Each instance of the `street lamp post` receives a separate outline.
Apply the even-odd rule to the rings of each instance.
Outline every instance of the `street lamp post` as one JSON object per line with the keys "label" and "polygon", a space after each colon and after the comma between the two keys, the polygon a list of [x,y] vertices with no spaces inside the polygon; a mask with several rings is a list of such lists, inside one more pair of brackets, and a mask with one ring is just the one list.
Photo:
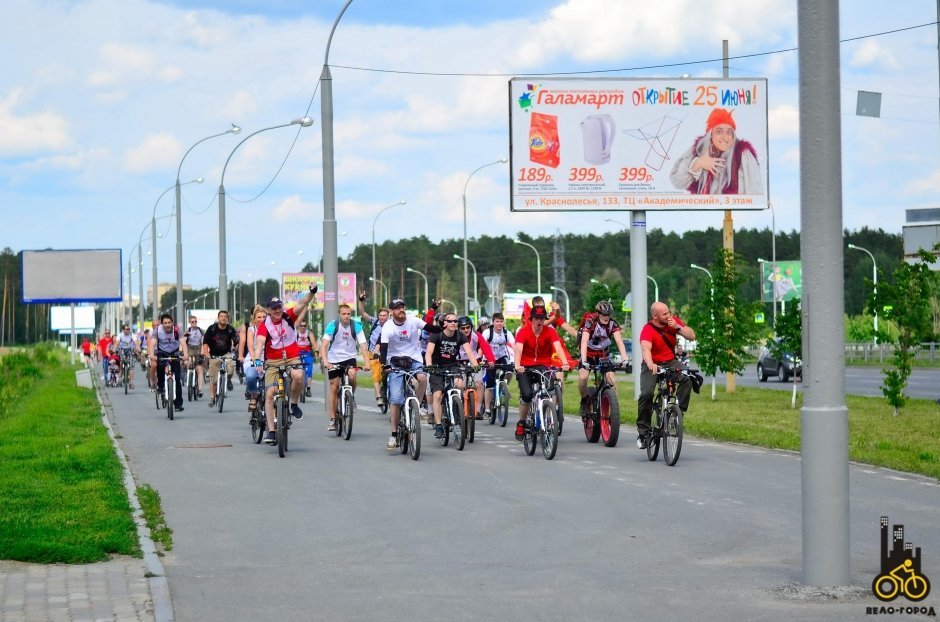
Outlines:
{"label": "street lamp post", "polygon": [[[861,251],[866,253],[871,257],[873,264],[873,292],[877,298],[877,264],[874,255],[868,250],[862,247],[849,243],[848,248]],[[878,323],[878,311],[876,306],[873,310],[874,314],[874,329],[875,333],[873,337],[873,342],[876,347],[878,343],[877,339]]]}
{"label": "street lamp post", "polygon": [[376,297],[377,293],[375,284],[377,280],[376,263],[376,253],[375,232],[375,228],[378,217],[384,212],[394,207],[407,204],[405,200],[401,200],[388,206],[387,206],[378,212],[373,220],[372,231],[372,279],[373,283],[372,288],[372,300],[376,302]]}
{"label": "street lamp post", "polygon": [[[163,196],[172,189],[176,188],[179,193],[179,186],[195,183],[203,183],[203,177],[199,177],[181,184],[177,179],[176,184],[165,189],[159,196],[154,205],[151,222],[152,242],[151,250],[152,256],[152,278],[153,282],[152,303],[153,320],[155,323],[158,319],[157,270],[156,231],[156,210],[159,203]],[[181,291],[181,267],[179,269],[179,276],[178,291]],[[181,266],[181,250],[177,252],[178,266]],[[179,219],[177,216],[177,227],[179,232]],[[178,214],[178,201],[175,209]],[[177,199],[179,199],[180,194],[177,194]]]}
{"label": "street lamp post", "polygon": [[226,269],[226,234],[224,178],[228,165],[238,148],[253,136],[263,132],[295,125],[299,125],[303,128],[311,126],[314,121],[309,117],[302,117],[287,123],[260,129],[248,135],[237,144],[230,153],[223,166],[218,193],[219,219],[219,254],[220,262],[219,285],[218,289],[219,293],[218,308],[228,310],[228,287]]}
{"label": "street lamp post", "polygon": [[429,291],[428,280],[427,275],[423,273],[410,267],[406,267],[406,271],[417,274],[423,278],[424,282],[424,300],[425,304],[424,306],[425,310],[429,308]]}
{"label": "street lamp post", "polygon": [[561,292],[565,297],[565,316],[570,322],[570,298],[567,292],[562,288],[553,285],[551,287],[553,290]]}
{"label": "street lamp post", "polygon": [[536,287],[538,295],[541,296],[541,271],[540,256],[538,250],[532,245],[515,238],[514,243],[523,245],[528,247],[532,249],[536,256],[537,262],[537,287]]}
{"label": "street lamp post", "polygon": [[[768,207],[771,211],[772,219],[772,248],[771,271],[771,275],[775,274],[776,266],[775,230],[775,212],[771,203],[768,201]],[[773,306],[772,318],[775,326],[776,325],[777,305],[777,290],[774,281],[774,286],[772,290]]]}
{"label": "street lamp post", "polygon": [[[474,294],[474,299],[477,304],[477,309],[479,309],[478,287],[477,274],[477,270],[474,263],[468,259],[457,254],[453,254],[454,258],[465,262],[464,268],[466,271],[466,265],[469,264],[473,271],[473,280],[474,286],[473,290]],[[469,310],[469,305],[468,301],[465,301],[465,308]],[[468,315],[469,311],[467,311]]]}
{"label": "street lamp post", "polygon": [[[474,174],[487,167],[507,162],[507,158],[501,158],[496,161],[485,164],[474,170],[468,177],[462,195],[463,217],[463,257],[468,259],[467,216],[467,205],[466,196],[469,183]],[[465,262],[463,269],[463,287],[465,314],[470,315],[469,303],[468,284],[468,270]]]}
{"label": "street lamp post", "polygon": [[593,284],[600,284],[606,289],[607,293],[607,297],[608,303],[611,299],[611,291],[610,287],[606,283],[595,278],[591,278],[590,281]]}
{"label": "street lamp post", "polygon": [[182,244],[181,239],[182,235],[181,222],[181,184],[179,179],[183,163],[190,152],[198,145],[206,140],[227,134],[238,134],[242,129],[233,123],[230,129],[224,132],[208,136],[196,142],[186,151],[180,161],[176,177],[175,188],[176,232],[176,290],[177,323],[182,323],[185,313],[182,287],[183,289]]}
{"label": "street lamp post", "polygon": [[388,289],[384,282],[380,280],[370,276],[369,280],[373,282],[373,290],[376,283],[382,286],[384,299],[385,304],[381,306],[387,306],[389,303],[389,296]]}
{"label": "street lamp post", "polygon": [[[714,306],[714,281],[711,272],[705,268],[693,263],[689,267],[703,271],[707,274],[710,280],[710,295],[712,308],[710,309],[711,325],[711,331],[712,341],[715,337],[715,322],[713,304]],[[716,398],[715,376],[713,374],[712,387],[712,393],[711,398],[714,402]],[[728,379],[727,386],[732,387],[733,385],[733,381]],[[732,374],[729,373],[725,375],[729,378]]]}
{"label": "street lamp post", "polygon": [[651,276],[647,275],[647,279],[651,281],[654,285],[654,301],[659,301],[659,290],[657,281]]}

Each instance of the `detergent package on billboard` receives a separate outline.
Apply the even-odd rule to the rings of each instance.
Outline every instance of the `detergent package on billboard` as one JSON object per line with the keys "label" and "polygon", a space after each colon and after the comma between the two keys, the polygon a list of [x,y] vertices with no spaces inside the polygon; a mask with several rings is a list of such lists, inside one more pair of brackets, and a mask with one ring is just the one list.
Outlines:
{"label": "detergent package on billboard", "polygon": [[531,116],[529,138],[530,162],[554,168],[558,167],[560,160],[560,148],[558,128],[558,116],[533,112]]}

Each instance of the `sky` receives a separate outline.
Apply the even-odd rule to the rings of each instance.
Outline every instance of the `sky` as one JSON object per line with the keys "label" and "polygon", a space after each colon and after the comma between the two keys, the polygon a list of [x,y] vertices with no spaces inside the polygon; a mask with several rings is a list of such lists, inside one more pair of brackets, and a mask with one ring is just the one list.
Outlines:
{"label": "sky", "polygon": [[[142,1],[138,0],[15,0],[5,5],[0,35],[0,165],[1,249],[123,248],[126,256],[141,241],[148,252],[151,216],[157,215],[159,281],[175,281],[175,228],[170,217],[177,170],[184,185],[181,210],[184,282],[195,287],[216,286],[219,272],[219,184],[225,167],[227,273],[230,281],[276,276],[317,260],[322,252],[323,200],[319,78],[329,31],[343,0]],[[434,241],[463,236],[462,195],[467,186],[468,236],[606,232],[617,226],[604,218],[629,222],[628,212],[510,213],[510,165],[476,168],[509,155],[508,79],[552,73],[628,69],[594,75],[608,77],[720,77],[722,40],[729,39],[731,77],[762,77],[768,80],[769,188],[777,231],[800,229],[798,55],[795,51],[735,58],[797,47],[797,3],[787,0],[731,0],[720,3],[673,0],[645,3],[612,0],[399,0],[353,0],[336,30],[330,53],[334,103],[336,206],[339,254],[346,257],[356,246],[376,242],[424,235]],[[851,230],[867,226],[900,233],[905,209],[940,206],[940,110],[936,25],[910,28],[937,21],[935,0],[855,0],[841,3],[840,39],[865,38],[841,43],[841,109],[844,227]],[[678,232],[722,226],[723,212],[647,213],[648,227]],[[882,92],[881,119],[855,115],[858,91]],[[734,227],[770,228],[770,212],[734,212]],[[308,115],[315,124],[267,130],[236,146],[251,133]],[[199,142],[235,123],[244,131]],[[150,259],[145,255],[144,285],[150,282]]]}

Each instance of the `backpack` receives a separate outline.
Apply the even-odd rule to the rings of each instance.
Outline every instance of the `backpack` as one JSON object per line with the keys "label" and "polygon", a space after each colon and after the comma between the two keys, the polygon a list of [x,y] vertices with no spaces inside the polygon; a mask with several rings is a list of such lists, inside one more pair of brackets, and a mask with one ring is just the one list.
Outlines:
{"label": "backpack", "polygon": [[575,348],[580,351],[582,336],[587,320],[590,319],[596,322],[598,318],[597,312],[585,312],[582,316],[577,329]]}

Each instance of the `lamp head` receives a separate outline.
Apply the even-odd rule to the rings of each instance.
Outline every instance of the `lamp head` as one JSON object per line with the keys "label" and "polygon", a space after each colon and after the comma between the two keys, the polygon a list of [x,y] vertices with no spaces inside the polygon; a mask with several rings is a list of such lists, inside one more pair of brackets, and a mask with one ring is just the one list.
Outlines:
{"label": "lamp head", "polygon": [[195,183],[200,183],[200,184],[204,182],[204,178],[202,177],[198,177],[193,180],[191,180]]}
{"label": "lamp head", "polygon": [[406,271],[409,272],[414,272],[414,270],[410,267],[406,267]]}
{"label": "lamp head", "polygon": [[851,249],[856,249],[859,248],[855,245],[851,243],[850,243],[846,246]]}
{"label": "lamp head", "polygon": [[462,257],[458,254],[454,253],[456,254],[453,254],[453,258],[456,259],[462,259]]}
{"label": "lamp head", "polygon": [[508,159],[504,157],[501,157],[499,160],[500,163],[504,163],[508,162]]}
{"label": "lamp head", "polygon": [[231,127],[231,128],[228,132],[233,134],[237,134],[241,132],[241,128],[235,124],[233,123],[232,122]]}
{"label": "lamp head", "polygon": [[304,117],[302,118],[293,120],[290,124],[298,124],[303,127],[307,127],[312,126],[313,122],[312,118],[308,117]]}

